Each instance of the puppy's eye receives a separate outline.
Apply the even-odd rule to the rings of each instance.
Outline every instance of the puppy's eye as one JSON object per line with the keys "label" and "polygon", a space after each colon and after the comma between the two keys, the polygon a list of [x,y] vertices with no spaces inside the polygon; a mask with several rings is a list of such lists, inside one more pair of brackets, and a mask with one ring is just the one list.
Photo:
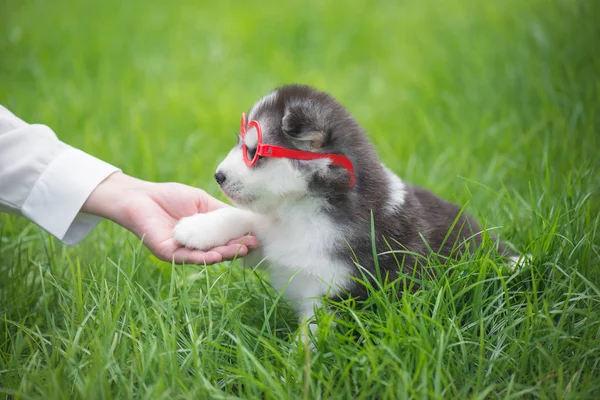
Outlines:
{"label": "puppy's eye", "polygon": [[252,160],[254,157],[256,152],[256,148],[251,148],[246,146],[246,154],[249,160]]}

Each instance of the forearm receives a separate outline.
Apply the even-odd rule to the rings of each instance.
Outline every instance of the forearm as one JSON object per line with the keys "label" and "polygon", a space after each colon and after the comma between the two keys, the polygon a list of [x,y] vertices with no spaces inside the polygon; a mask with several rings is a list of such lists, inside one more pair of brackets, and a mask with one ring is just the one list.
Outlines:
{"label": "forearm", "polygon": [[44,171],[59,157],[69,150],[69,146],[59,141],[53,131],[44,125],[30,125],[21,120],[0,105],[0,203],[3,207],[3,210],[21,215],[32,192]]}
{"label": "forearm", "polygon": [[30,125],[21,120],[0,105],[0,210],[23,215],[66,243],[75,244],[85,236],[98,222],[98,218],[80,213],[80,209],[90,194],[99,183],[118,169],[60,141],[49,127],[42,125]]}

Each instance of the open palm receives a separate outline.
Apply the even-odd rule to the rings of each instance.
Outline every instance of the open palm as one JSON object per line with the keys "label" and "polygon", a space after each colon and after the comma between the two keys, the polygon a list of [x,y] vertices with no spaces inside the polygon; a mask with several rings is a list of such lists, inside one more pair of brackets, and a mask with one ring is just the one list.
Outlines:
{"label": "open palm", "polygon": [[200,213],[204,213],[228,206],[212,197],[202,190],[181,184],[173,183],[152,183],[137,195],[129,196],[120,219],[118,223],[135,233],[138,237],[143,238],[144,243],[154,255],[163,260],[177,263],[210,264],[246,255],[249,247],[257,246],[258,242],[256,238],[249,236],[234,239],[225,245],[216,247],[208,251],[203,251],[186,248],[177,243],[173,236],[173,229],[181,218]]}

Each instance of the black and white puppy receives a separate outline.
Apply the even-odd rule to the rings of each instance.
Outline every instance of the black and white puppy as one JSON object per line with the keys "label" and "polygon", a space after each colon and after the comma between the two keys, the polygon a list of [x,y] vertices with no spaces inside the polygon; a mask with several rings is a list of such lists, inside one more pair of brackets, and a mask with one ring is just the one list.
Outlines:
{"label": "black and white puppy", "polygon": [[[248,120],[256,120],[262,127],[262,143],[296,150],[343,155],[352,162],[356,182],[353,186],[350,171],[326,158],[313,160],[261,157],[250,167],[244,160],[244,148],[250,160],[255,156],[257,136],[248,134],[242,137],[218,167],[215,177],[222,190],[232,202],[242,208],[227,208],[182,219],[174,230],[176,240],[187,247],[206,249],[223,244],[232,238],[252,232],[259,238],[272,283],[277,290],[283,290],[302,318],[311,318],[322,295],[365,298],[367,290],[353,278],[377,277],[373,253],[371,228],[373,222],[380,277],[393,281],[403,273],[424,278],[423,267],[433,252],[443,262],[473,250],[482,243],[482,235],[477,222],[455,205],[438,197],[423,188],[406,184],[382,164],[363,130],[342,105],[329,95],[307,86],[289,85],[277,89],[262,98],[249,111]],[[519,259],[498,242],[498,253],[509,258]]]}

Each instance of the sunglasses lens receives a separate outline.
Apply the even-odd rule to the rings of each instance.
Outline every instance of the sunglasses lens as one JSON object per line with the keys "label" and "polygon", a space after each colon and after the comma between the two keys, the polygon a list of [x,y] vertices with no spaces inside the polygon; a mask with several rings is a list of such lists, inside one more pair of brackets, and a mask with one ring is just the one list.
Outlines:
{"label": "sunglasses lens", "polygon": [[242,114],[242,119],[241,123],[240,134],[242,141],[242,148],[244,161],[249,166],[253,166],[257,161],[259,156],[257,150],[262,145],[262,132],[259,124],[256,120],[250,121],[247,126],[245,114]]}
{"label": "sunglasses lens", "polygon": [[253,165],[258,157],[256,157],[256,151],[258,143],[258,134],[257,130],[255,126],[250,126],[245,133],[242,138],[244,146],[243,147],[245,161],[250,165]]}
{"label": "sunglasses lens", "polygon": [[244,142],[248,148],[254,148],[254,150],[257,146],[258,140],[258,134],[256,128],[252,125],[247,131],[244,138]]}

